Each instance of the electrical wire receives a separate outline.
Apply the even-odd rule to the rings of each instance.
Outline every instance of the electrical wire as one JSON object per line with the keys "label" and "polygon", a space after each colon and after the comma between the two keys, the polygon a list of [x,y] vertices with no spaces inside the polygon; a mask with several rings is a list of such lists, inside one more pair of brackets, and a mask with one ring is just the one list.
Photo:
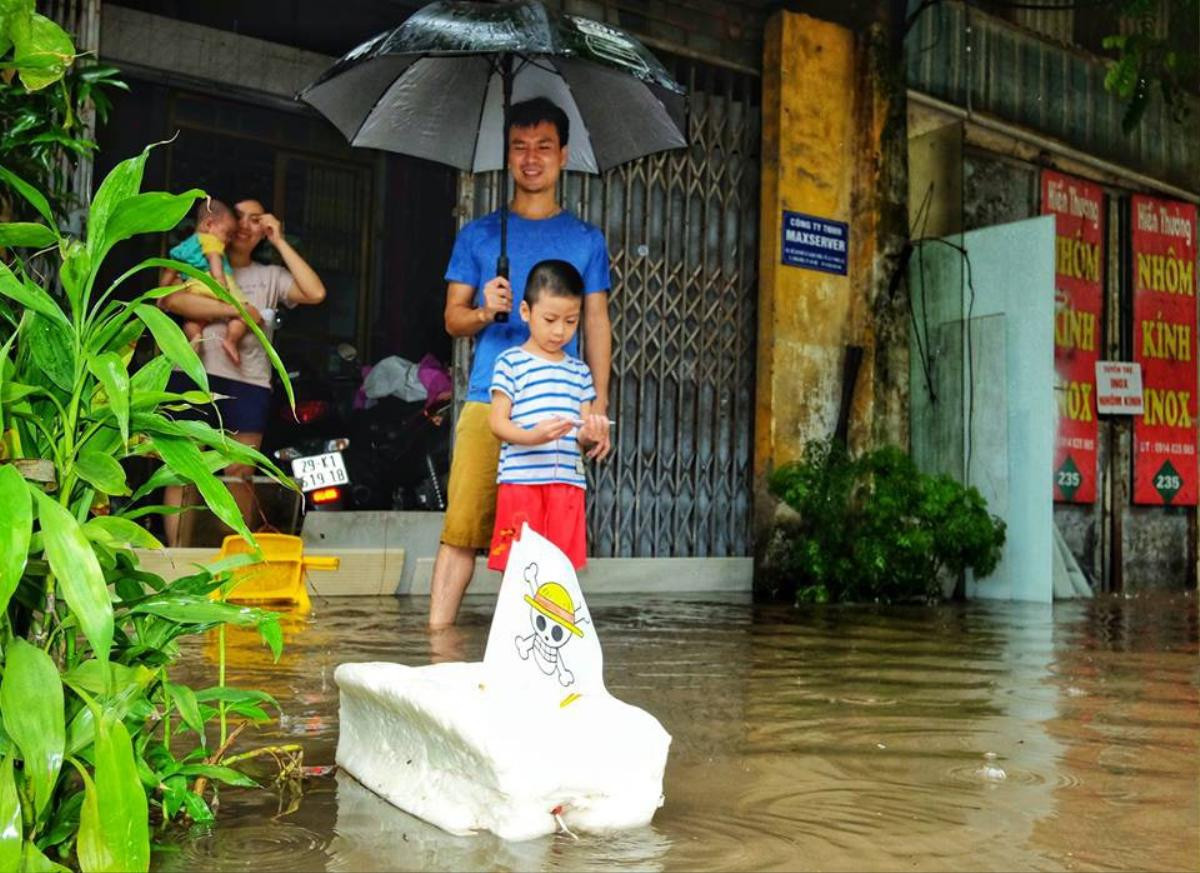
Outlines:
{"label": "electrical wire", "polygon": [[[931,403],[937,404],[937,395],[933,382],[931,354],[929,348],[928,312],[925,303],[925,276],[923,250],[909,242],[910,254],[915,251],[918,258],[919,281],[921,310],[921,325],[918,325],[913,299],[913,284],[905,278],[908,285],[908,310],[921,366]],[[934,183],[931,181],[913,222],[919,239],[924,237],[932,201]],[[925,331],[922,335],[922,325]]]}

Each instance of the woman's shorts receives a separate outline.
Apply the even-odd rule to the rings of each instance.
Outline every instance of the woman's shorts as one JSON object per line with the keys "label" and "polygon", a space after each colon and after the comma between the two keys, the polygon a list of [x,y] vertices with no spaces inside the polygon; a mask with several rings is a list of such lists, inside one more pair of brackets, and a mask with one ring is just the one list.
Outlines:
{"label": "woman's shorts", "polygon": [[[208,381],[212,394],[227,395],[216,401],[216,410],[210,405],[199,406],[182,413],[176,413],[177,417],[203,420],[215,427],[222,427],[231,433],[264,433],[269,417],[272,392],[267,388],[209,374]],[[196,389],[196,385],[184,373],[177,371],[171,374],[167,391],[178,393]]]}

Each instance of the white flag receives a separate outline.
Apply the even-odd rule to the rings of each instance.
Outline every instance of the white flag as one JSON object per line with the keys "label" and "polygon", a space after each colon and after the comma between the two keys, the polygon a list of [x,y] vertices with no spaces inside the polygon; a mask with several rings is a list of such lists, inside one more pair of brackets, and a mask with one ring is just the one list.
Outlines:
{"label": "white flag", "polygon": [[580,695],[604,693],[602,650],[571,561],[549,541],[524,524],[518,539],[513,542],[501,586],[484,656],[486,670],[503,681],[538,687],[547,693],[561,695],[563,706]]}

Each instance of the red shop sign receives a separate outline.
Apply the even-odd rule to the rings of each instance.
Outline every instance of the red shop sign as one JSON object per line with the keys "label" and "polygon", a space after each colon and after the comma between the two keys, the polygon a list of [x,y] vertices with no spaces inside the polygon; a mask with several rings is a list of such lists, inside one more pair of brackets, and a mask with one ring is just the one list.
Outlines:
{"label": "red shop sign", "polygon": [[1196,253],[1197,211],[1195,205],[1137,195],[1131,199],[1134,358],[1142,365],[1144,409],[1134,420],[1134,504],[1193,506],[1197,504],[1197,342]]}
{"label": "red shop sign", "polygon": [[1055,361],[1058,420],[1053,461],[1054,501],[1092,504],[1096,498],[1098,426],[1095,391],[1095,365],[1099,357],[1103,305],[1104,225],[1104,200],[1101,188],[1084,180],[1047,170],[1042,172],[1042,213],[1056,216],[1055,325]]}

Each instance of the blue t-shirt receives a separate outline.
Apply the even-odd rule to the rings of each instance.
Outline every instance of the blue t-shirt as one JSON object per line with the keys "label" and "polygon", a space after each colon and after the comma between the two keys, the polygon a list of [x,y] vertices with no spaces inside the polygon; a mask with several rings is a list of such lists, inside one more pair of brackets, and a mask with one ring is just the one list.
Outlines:
{"label": "blue t-shirt", "polygon": [[[602,230],[564,211],[551,218],[531,220],[509,213],[507,242],[514,306],[508,323],[491,323],[477,334],[467,400],[490,403],[491,384],[497,356],[507,349],[523,344],[529,337],[528,328],[518,311],[529,272],[536,263],[549,258],[563,259],[575,266],[583,277],[585,294],[605,291],[610,288],[609,258]],[[458,233],[445,276],[446,281],[465,284],[475,289],[475,306],[483,305],[483,286],[494,276],[499,250],[499,211],[484,216],[464,226]],[[578,339],[577,335],[563,351],[578,358]]]}

